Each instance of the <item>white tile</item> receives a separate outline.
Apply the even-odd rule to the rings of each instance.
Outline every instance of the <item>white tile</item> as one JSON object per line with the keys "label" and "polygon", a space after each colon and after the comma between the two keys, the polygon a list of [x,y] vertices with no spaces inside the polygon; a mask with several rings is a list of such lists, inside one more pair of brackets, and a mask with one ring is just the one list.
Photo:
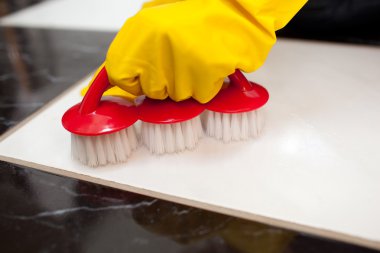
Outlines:
{"label": "white tile", "polygon": [[9,157],[51,167],[54,173],[69,175],[169,199],[198,206],[203,206],[223,212],[230,210],[237,215],[253,219],[264,217],[271,223],[292,227],[296,224],[306,231],[330,231],[329,236],[337,238],[342,235],[359,240],[363,244],[380,247],[380,158],[379,154],[380,132],[380,49],[375,47],[348,46],[335,44],[280,40],[271,53],[264,67],[249,77],[267,87],[271,95],[270,101],[266,109],[266,127],[261,137],[251,141],[229,144],[223,144],[206,137],[194,152],[188,152],[172,155],[156,156],[149,154],[145,148],[140,148],[126,164],[115,165],[94,169],[85,167],[70,159],[70,136],[60,125],[60,117],[68,107],[79,101],[78,88],[58,101],[52,106],[0,143],[0,153],[3,157]]}
{"label": "white tile", "polygon": [[126,19],[134,15],[141,7],[144,0],[58,0],[53,0],[40,3],[0,19],[0,25],[7,25],[25,27],[52,28],[61,29],[75,29],[84,30],[107,31],[118,31]]}

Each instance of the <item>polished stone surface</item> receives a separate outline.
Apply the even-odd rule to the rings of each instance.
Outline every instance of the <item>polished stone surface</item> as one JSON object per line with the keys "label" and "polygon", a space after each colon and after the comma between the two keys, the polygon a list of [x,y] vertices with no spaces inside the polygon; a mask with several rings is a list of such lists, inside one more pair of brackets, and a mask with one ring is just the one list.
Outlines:
{"label": "polished stone surface", "polygon": [[60,94],[69,87],[95,69],[101,64],[108,46],[115,33],[103,33],[91,32],[38,29],[18,29],[7,27],[0,27],[0,134],[35,111],[53,98]]}
{"label": "polished stone surface", "polygon": [[[58,176],[0,161],[0,252],[203,252],[282,252],[286,253],[297,252],[307,253],[320,252],[334,253],[375,252],[368,249],[299,233],[177,204],[81,181]],[[52,99],[96,67],[101,61],[113,34],[45,30],[2,28],[0,47],[0,105],[1,133],[13,126]]]}

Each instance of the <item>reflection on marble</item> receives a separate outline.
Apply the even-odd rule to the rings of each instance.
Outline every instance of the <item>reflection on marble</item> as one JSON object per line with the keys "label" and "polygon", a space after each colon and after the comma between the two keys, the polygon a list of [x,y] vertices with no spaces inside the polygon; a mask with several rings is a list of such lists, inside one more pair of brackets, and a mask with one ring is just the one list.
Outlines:
{"label": "reflection on marble", "polygon": [[163,252],[202,253],[206,252],[287,253],[299,252],[350,253],[358,252],[365,253],[376,252],[364,248],[314,237],[287,230],[173,203],[77,180],[65,178],[7,163],[0,162],[0,234],[2,252]]}
{"label": "reflection on marble", "polygon": [[38,29],[18,29],[7,27],[0,27],[0,134],[39,108],[100,65],[104,57],[109,44],[114,36],[114,33],[100,33],[77,31],[69,31]]}

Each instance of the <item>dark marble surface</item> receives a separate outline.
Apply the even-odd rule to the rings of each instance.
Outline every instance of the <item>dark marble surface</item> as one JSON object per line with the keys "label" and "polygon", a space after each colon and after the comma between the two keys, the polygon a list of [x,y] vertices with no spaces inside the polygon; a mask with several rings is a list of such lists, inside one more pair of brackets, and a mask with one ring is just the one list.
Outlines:
{"label": "dark marble surface", "polygon": [[380,31],[379,27],[380,21],[380,1],[376,0],[309,0],[301,10],[289,23],[286,27],[278,32],[278,36],[296,38],[339,42],[361,44],[376,45],[380,45]]}
{"label": "dark marble surface", "polygon": [[52,99],[99,66],[103,60],[107,49],[115,34],[113,33],[105,33],[74,31],[69,32],[60,30],[56,31],[43,29],[16,29],[8,27],[0,27],[0,134],[17,123]]}
{"label": "dark marble surface", "polygon": [[[338,242],[278,228],[156,199],[77,180],[58,176],[0,161],[0,252],[165,252],[202,253],[206,252],[289,253],[367,253],[375,251],[345,243]],[[42,106],[92,70],[101,62],[113,34],[71,31],[1,28],[0,55],[0,109],[1,133]]]}

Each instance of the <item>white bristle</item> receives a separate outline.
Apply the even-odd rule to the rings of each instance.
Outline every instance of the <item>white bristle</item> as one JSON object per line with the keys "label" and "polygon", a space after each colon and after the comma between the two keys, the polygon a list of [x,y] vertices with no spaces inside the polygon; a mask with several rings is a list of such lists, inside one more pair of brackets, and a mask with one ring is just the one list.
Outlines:
{"label": "white bristle", "polygon": [[87,164],[87,154],[85,146],[85,136],[77,136],[77,140],[76,142],[77,146],[78,156],[79,161],[85,164]]}
{"label": "white bristle", "polygon": [[205,116],[206,114],[206,125],[205,127],[207,131],[207,135],[210,136],[214,137],[215,135],[215,125],[214,112],[210,111],[206,111]]}
{"label": "white bristle", "polygon": [[223,131],[222,126],[223,128],[221,113],[214,113],[214,118],[215,124],[214,129],[215,127],[214,134],[215,138],[218,139],[222,139]]}
{"label": "white bristle", "polygon": [[[129,127],[133,130],[124,130],[110,134],[97,136],[83,136],[72,134],[72,156],[82,163],[92,167],[109,164],[107,163],[125,162],[131,153],[132,149],[132,146],[137,145],[136,143],[137,139],[133,139],[134,136],[136,138],[133,127]],[[128,136],[132,136],[131,138]]]}
{"label": "white bristle", "polygon": [[133,150],[137,149],[138,145],[138,139],[136,135],[136,131],[135,130],[134,125],[131,126],[126,129],[127,135],[131,149]]}
{"label": "white bristle", "polygon": [[231,141],[231,129],[230,118],[230,114],[222,114],[222,122],[223,136],[223,140],[226,144],[227,143]]}
{"label": "white bristle", "polygon": [[101,165],[106,165],[107,163],[107,158],[103,142],[101,136],[94,138],[95,148],[97,154],[98,160],[98,164]]}
{"label": "white bristle", "polygon": [[145,145],[147,145],[149,138],[149,133],[147,129],[147,123],[142,123],[141,126],[141,135],[142,143]]}
{"label": "white bristle", "polygon": [[245,140],[251,137],[257,137],[263,127],[264,123],[263,117],[259,109],[254,111],[241,113],[231,113],[231,114],[206,111],[202,117],[205,128],[207,135],[223,141],[224,142],[243,140]]}
{"label": "white bristle", "polygon": [[158,124],[154,124],[154,140],[153,147],[154,153],[159,154],[161,154],[165,152],[164,140],[163,139],[163,134],[161,130],[161,126]]}
{"label": "white bristle", "polygon": [[175,138],[176,150],[177,152],[181,151],[185,149],[185,143],[184,138],[181,127],[181,123],[178,123],[174,124],[174,134]]}
{"label": "white bristle", "polygon": [[231,115],[231,136],[232,140],[236,141],[240,140],[240,135],[241,131],[240,129],[241,115],[236,113],[235,113]]}
{"label": "white bristle", "polygon": [[109,135],[104,135],[103,137],[103,141],[106,153],[107,161],[111,163],[116,163],[116,159],[113,145],[112,141]]}
{"label": "white bristle", "polygon": [[172,128],[173,127],[169,124],[166,124],[162,126],[164,133],[165,150],[167,153],[171,153],[175,152],[175,141],[174,134]]}
{"label": "white bristle", "polygon": [[94,146],[92,142],[92,138],[85,138],[84,136],[83,141],[84,139],[85,148],[87,156],[87,164],[90,166],[96,166],[97,162],[97,160],[96,151]]}
{"label": "white bristle", "polygon": [[195,147],[196,143],[195,138],[196,140],[196,134],[193,130],[193,126],[190,120],[189,120],[182,123],[181,124],[183,131],[185,143],[186,148],[191,149],[192,149]]}
{"label": "white bristle", "polygon": [[249,126],[247,113],[242,113],[241,116],[241,139],[243,140],[247,140],[249,137]]}
{"label": "white bristle", "polygon": [[200,117],[196,117],[191,120],[193,127],[194,130],[198,138],[196,138],[197,141],[199,137],[200,138],[202,138],[204,134],[203,132],[203,129]]}
{"label": "white bristle", "polygon": [[[134,143],[132,143],[136,140],[132,140],[129,137],[128,131],[124,130],[122,131],[120,131],[120,135],[121,141],[123,145],[124,149],[124,153],[125,153],[127,157],[132,153]],[[132,130],[133,132],[133,129]]]}
{"label": "white bristle", "polygon": [[157,154],[169,153],[178,152],[182,151],[186,149],[194,149],[198,141],[203,135],[203,129],[201,121],[199,116],[189,120],[180,123],[166,124],[154,124],[142,122],[141,131],[143,142],[152,153]]}
{"label": "white bristle", "polygon": [[77,141],[77,137],[78,139],[77,135],[71,134],[71,152],[72,156],[74,159],[78,159],[78,155],[77,144],[78,146]]}
{"label": "white bristle", "polygon": [[124,145],[122,141],[122,137],[120,133],[121,132],[117,132],[109,136],[114,145],[114,149],[115,157],[117,162],[124,162],[127,160],[127,156],[126,151],[124,147]]}
{"label": "white bristle", "polygon": [[150,152],[154,153],[154,145],[155,141],[154,124],[147,123],[149,124],[147,124],[147,128],[149,139],[147,144],[146,144],[150,151]]}

